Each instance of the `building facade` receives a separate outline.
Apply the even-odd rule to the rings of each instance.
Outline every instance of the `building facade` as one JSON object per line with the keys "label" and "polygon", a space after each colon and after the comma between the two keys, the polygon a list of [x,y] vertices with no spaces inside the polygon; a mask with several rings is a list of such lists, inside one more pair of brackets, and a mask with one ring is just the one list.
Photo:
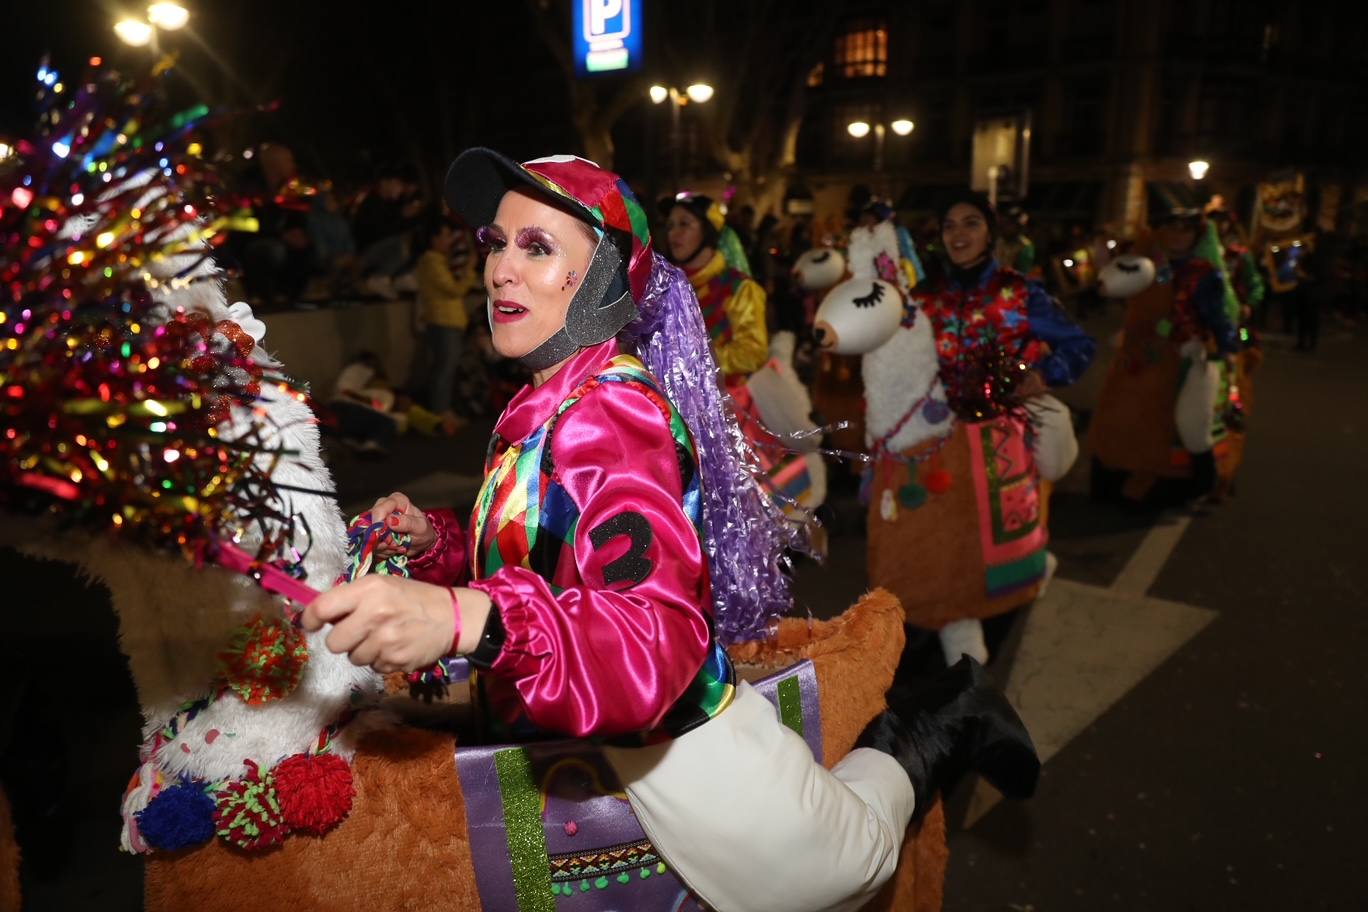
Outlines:
{"label": "building facade", "polygon": [[[1000,115],[1029,117],[1027,204],[1037,219],[1111,225],[1120,231],[1143,220],[1146,181],[1190,181],[1189,161],[1210,162],[1204,185],[1249,210],[1255,183],[1280,168],[1305,173],[1313,207],[1347,221],[1350,210],[1366,205],[1368,176],[1368,4],[1294,4],[1227,0],[923,0],[856,6],[838,27],[830,52],[809,77],[808,111],[799,137],[797,182],[819,212],[844,205],[852,187],[859,183],[911,210],[931,205],[937,194],[969,184],[975,124]],[[887,126],[899,118],[916,124],[909,135],[878,129],[857,140],[846,128],[853,120]]]}

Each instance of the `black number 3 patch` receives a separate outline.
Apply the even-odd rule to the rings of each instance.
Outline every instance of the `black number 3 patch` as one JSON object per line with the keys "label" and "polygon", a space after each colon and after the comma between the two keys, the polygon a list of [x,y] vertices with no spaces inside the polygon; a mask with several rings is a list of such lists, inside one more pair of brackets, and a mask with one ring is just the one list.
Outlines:
{"label": "black number 3 patch", "polygon": [[595,552],[610,542],[624,535],[631,539],[629,551],[603,567],[604,582],[609,585],[625,582],[635,585],[646,579],[652,571],[653,563],[645,555],[653,540],[653,531],[647,519],[638,512],[624,512],[611,517],[590,531],[589,538]]}

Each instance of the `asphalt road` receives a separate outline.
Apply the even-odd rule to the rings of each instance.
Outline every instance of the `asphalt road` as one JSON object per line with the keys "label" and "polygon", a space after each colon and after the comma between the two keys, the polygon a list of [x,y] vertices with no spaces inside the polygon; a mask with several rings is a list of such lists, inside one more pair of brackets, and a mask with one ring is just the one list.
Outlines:
{"label": "asphalt road", "polygon": [[[1041,602],[1003,626],[993,670],[1019,704],[1047,761],[1038,795],[1024,804],[1003,804],[971,780],[952,795],[946,910],[995,910],[1368,909],[1368,879],[1356,872],[1365,841],[1357,827],[1368,806],[1362,791],[1368,710],[1365,694],[1368,490],[1357,482],[1360,453],[1368,447],[1368,341],[1334,329],[1316,354],[1298,354],[1274,338],[1258,377],[1247,458],[1235,496],[1206,516],[1134,515],[1087,500],[1086,455],[1057,491],[1052,510],[1052,548],[1061,560],[1056,582]],[[32,563],[0,549],[0,573],[8,582],[5,643],[11,671],[0,693],[0,771],[27,820],[25,886],[29,909],[138,909],[142,862],[117,852],[119,798],[136,762],[139,720],[107,597],[60,565]],[[335,444],[329,450],[344,507],[360,508],[390,489],[404,489],[425,503],[470,503],[490,422],[475,423],[454,441],[403,439],[384,462],[365,462]],[[829,616],[865,589],[863,516],[847,485],[832,501],[829,561],[799,566],[800,609]],[[1101,362],[1067,399],[1084,422],[1106,365]],[[1111,324],[1103,317],[1092,327],[1104,338]]]}

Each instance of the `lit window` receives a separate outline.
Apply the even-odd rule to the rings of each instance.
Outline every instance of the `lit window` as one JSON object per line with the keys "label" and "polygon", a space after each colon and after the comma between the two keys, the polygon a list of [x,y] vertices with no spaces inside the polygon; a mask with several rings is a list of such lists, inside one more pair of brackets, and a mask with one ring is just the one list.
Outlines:
{"label": "lit window", "polygon": [[844,32],[836,37],[834,63],[843,78],[882,77],[887,73],[887,27],[882,21],[865,19],[851,22]]}

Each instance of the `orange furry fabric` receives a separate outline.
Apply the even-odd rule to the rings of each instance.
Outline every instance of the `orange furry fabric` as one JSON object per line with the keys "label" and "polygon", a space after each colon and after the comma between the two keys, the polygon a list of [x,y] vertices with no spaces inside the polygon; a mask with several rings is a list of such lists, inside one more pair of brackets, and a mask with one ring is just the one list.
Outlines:
{"label": "orange furry fabric", "polygon": [[1151,480],[1162,477],[1185,477],[1191,469],[1185,464],[1175,464],[1171,455],[1177,436],[1174,414],[1182,368],[1178,347],[1155,332],[1156,324],[1173,311],[1173,286],[1155,284],[1127,301],[1121,346],[1109,368],[1089,430],[1090,450],[1106,468],[1124,470]]}
{"label": "orange furry fabric", "polygon": [[[269,908],[294,912],[356,912],[440,908],[454,912],[480,909],[470,850],[463,799],[454,765],[454,742],[451,735],[411,728],[368,735],[357,754],[354,767],[357,795],[350,817],[324,838],[293,835],[277,849],[258,855],[243,854],[218,841],[192,851],[150,856],[146,868],[145,907],[148,912],[257,912]],[[809,657],[813,662],[821,691],[824,761],[829,766],[850,750],[863,726],[882,708],[903,644],[903,616],[896,598],[876,589],[833,621],[784,620],[774,643],[741,645],[732,652],[759,675]],[[946,859],[943,812],[936,806],[919,828],[909,829],[898,874],[869,908],[881,912],[934,912],[940,908]]]}
{"label": "orange furry fabric", "polygon": [[[876,466],[867,517],[868,540],[867,565],[871,585],[885,587],[900,600],[909,623],[925,629],[938,629],[955,620],[991,617],[1030,603],[1038,593],[1038,585],[1031,585],[992,599],[987,597],[986,567],[980,542],[979,514],[972,476],[970,446],[963,426],[957,426],[943,448],[926,465],[948,471],[951,481],[949,489],[939,494],[930,494],[920,506],[910,509],[899,506],[892,522],[881,517],[882,491],[891,490],[894,496],[914,477],[907,462],[885,463]],[[905,455],[914,456],[935,445],[934,441],[908,451]]]}
{"label": "orange furry fabric", "polygon": [[[807,621],[792,618],[783,620],[772,642],[739,644],[729,651],[742,668],[776,669],[806,658],[813,661],[821,693],[824,764],[829,768],[850,751],[867,722],[885,706],[884,695],[892,681],[905,640],[902,610],[896,597],[887,591],[875,588],[839,617],[829,621]],[[897,874],[864,909],[868,912],[936,912],[941,909],[948,856],[943,808],[938,800],[919,826],[910,828],[905,836]]]}
{"label": "orange furry fabric", "polygon": [[20,851],[15,836],[11,811],[7,796],[0,788],[0,910],[21,910],[20,867]]}

